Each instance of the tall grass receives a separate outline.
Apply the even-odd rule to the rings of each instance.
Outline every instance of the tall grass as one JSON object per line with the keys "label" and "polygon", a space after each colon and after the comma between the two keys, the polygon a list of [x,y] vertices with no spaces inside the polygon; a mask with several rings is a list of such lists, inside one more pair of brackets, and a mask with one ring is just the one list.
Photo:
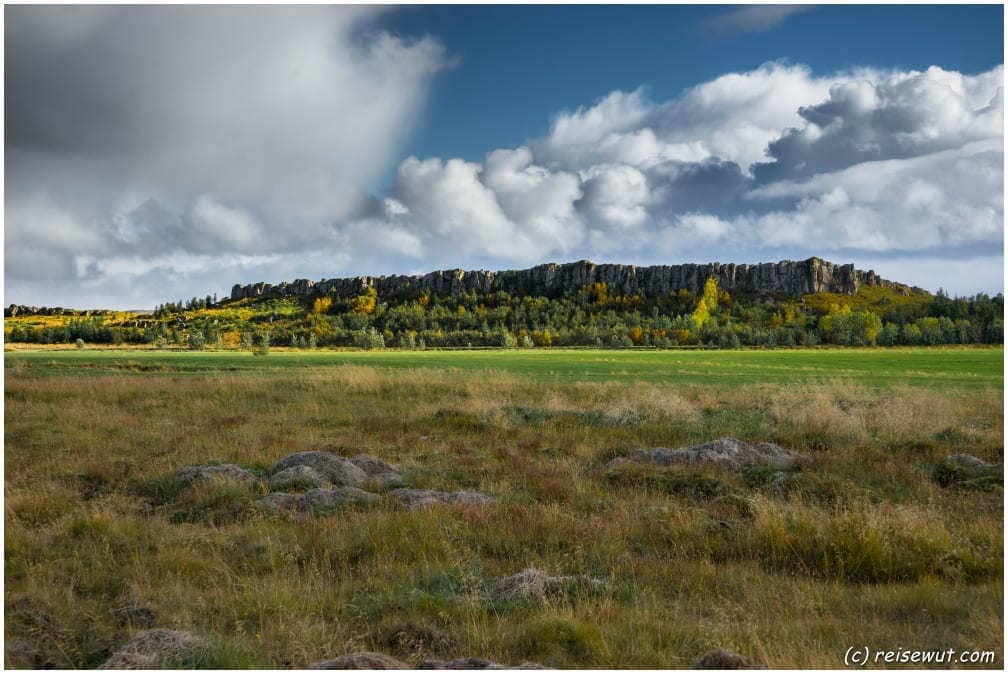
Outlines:
{"label": "tall grass", "polygon": [[[527,659],[558,667],[689,667],[709,648],[729,647],[774,667],[839,667],[846,647],[863,644],[884,647],[994,649],[1002,662],[1002,491],[945,487],[933,480],[934,470],[948,454],[966,451],[996,463],[1003,459],[1001,390],[881,389],[846,383],[735,386],[544,382],[502,372],[491,376],[435,369],[380,370],[359,365],[277,373],[233,372],[42,376],[28,364],[5,381],[5,664],[9,667],[93,667],[137,630],[116,609],[139,605],[153,611],[157,626],[192,631],[209,645],[192,665],[219,667],[297,667],[354,650],[388,651],[414,664],[426,657],[478,656],[515,665]],[[259,472],[290,452],[324,448],[376,456],[402,467],[410,487],[481,490],[501,497],[498,506],[407,511],[388,501],[323,517],[265,514],[250,507],[259,490],[209,484],[185,489],[169,478],[182,465],[231,461]],[[777,442],[802,452],[805,460],[790,470],[607,469],[608,460],[640,447],[679,446],[724,435]],[[530,567],[600,579],[601,585],[536,600],[500,603],[487,599],[496,578]]]}

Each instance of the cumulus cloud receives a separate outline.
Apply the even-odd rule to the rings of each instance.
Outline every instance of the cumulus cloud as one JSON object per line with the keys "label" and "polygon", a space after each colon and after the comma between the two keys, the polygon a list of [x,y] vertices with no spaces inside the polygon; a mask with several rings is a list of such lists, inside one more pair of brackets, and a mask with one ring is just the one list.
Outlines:
{"label": "cumulus cloud", "polygon": [[[861,254],[957,255],[1001,244],[1003,237],[1002,67],[973,76],[932,68],[922,72],[856,71],[816,77],[804,66],[772,63],[749,72],[728,74],[692,88],[670,102],[650,102],[643,90],[610,93],[593,105],[557,114],[547,136],[515,150],[493,150],[482,164],[411,158],[401,166],[397,196],[405,211],[398,222],[456,239],[466,252],[516,262],[573,252],[591,257],[657,262],[679,259],[773,259],[774,255],[802,256],[836,254],[844,259]],[[414,186],[407,178],[421,165],[439,180]]]}

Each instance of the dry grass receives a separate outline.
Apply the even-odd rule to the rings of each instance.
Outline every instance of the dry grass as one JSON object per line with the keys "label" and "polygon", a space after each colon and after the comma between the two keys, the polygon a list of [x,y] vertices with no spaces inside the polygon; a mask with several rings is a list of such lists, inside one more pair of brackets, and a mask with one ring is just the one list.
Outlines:
{"label": "dry grass", "polygon": [[[29,368],[7,373],[5,385],[6,666],[93,667],[137,629],[116,617],[115,608],[134,604],[153,610],[157,626],[192,631],[214,644],[204,667],[295,667],[355,650],[380,650],[404,658],[478,656],[513,664],[529,659],[560,667],[689,667],[709,648],[728,647],[775,667],[840,667],[847,647],[993,649],[1002,665],[1002,493],[940,488],[929,479],[930,465],[960,450],[1001,462],[1003,430],[1000,392],[947,393],[922,389],[864,389],[851,385],[715,387],[607,384],[545,384],[502,373],[479,376],[446,370],[384,370],[350,366],[264,378],[253,373],[182,376],[35,377]],[[502,498],[497,506],[408,512],[386,504],[319,518],[268,517],[239,507],[247,496],[210,491],[159,496],[165,477],[184,465],[223,460],[260,470],[293,451],[321,448],[372,454],[403,467],[411,487],[484,490]],[[678,446],[723,435],[779,442],[807,454],[801,469],[779,476],[698,469],[611,476],[606,460],[636,447]],[[492,603],[485,597],[495,578],[529,567],[601,578],[604,586],[536,601]],[[402,626],[439,637],[400,653],[386,635]]]}

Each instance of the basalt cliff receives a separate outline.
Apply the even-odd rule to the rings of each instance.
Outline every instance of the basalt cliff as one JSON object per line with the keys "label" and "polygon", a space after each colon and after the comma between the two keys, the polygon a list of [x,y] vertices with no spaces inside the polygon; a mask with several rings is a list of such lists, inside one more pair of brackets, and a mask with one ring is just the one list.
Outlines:
{"label": "basalt cliff", "polygon": [[750,264],[719,263],[641,266],[617,264],[597,264],[584,260],[567,264],[548,263],[522,270],[488,271],[443,270],[417,276],[395,275],[324,279],[317,281],[302,279],[274,284],[264,282],[233,286],[230,296],[231,300],[260,297],[334,294],[344,297],[357,295],[372,287],[382,296],[427,291],[441,295],[503,291],[511,293],[556,296],[575,291],[585,285],[601,282],[625,294],[640,293],[650,295],[683,289],[699,293],[708,278],[714,277],[722,289],[771,296],[797,296],[819,292],[854,294],[863,286],[883,286],[907,294],[911,287],[880,278],[875,272],[856,269],[852,264],[840,265],[814,257],[805,260]]}

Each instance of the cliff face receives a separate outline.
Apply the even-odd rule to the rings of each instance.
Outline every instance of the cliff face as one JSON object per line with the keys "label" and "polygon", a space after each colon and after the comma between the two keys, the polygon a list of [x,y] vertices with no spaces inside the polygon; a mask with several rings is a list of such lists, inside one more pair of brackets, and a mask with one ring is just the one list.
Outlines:
{"label": "cliff face", "polygon": [[262,282],[248,285],[235,285],[231,292],[231,300],[267,296],[315,295],[333,293],[345,297],[357,295],[373,286],[381,297],[408,291],[429,291],[439,294],[484,293],[501,290],[516,294],[562,295],[588,284],[603,282],[613,289],[626,294],[640,292],[650,295],[683,289],[700,292],[708,277],[715,277],[720,287],[730,292],[736,290],[768,295],[798,296],[822,291],[854,295],[861,286],[885,286],[909,293],[910,287],[880,278],[875,272],[858,270],[851,264],[839,265],[813,257],[806,260],[753,264],[723,264],[719,263],[647,266],[596,264],[586,260],[565,264],[545,264],[522,270],[500,272],[451,270],[438,271],[419,276],[389,276],[325,279],[315,282],[305,279],[274,285]]}

